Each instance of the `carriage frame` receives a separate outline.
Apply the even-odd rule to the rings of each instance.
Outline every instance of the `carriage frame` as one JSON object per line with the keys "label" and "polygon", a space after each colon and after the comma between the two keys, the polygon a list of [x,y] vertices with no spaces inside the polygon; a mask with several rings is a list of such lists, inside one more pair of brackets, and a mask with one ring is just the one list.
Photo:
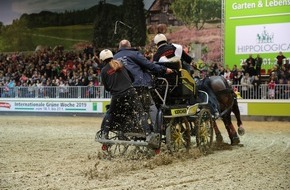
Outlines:
{"label": "carriage frame", "polygon": [[131,146],[136,152],[137,151],[158,153],[165,143],[166,150],[172,153],[182,151],[188,151],[194,144],[193,139],[195,138],[195,144],[204,155],[211,151],[213,140],[213,117],[209,109],[208,100],[208,94],[204,91],[196,90],[196,83],[186,71],[179,68],[175,73],[169,76],[155,77],[153,88],[151,89],[154,93],[154,99],[158,110],[156,118],[156,123],[152,130],[160,135],[154,140],[158,142],[158,146],[151,146],[146,140],[145,134],[135,133],[123,133],[122,131],[114,130],[110,131],[108,139],[101,138],[102,130],[98,131],[95,138],[95,141],[101,143],[103,152],[108,156],[113,157],[119,155],[123,155],[129,152]]}

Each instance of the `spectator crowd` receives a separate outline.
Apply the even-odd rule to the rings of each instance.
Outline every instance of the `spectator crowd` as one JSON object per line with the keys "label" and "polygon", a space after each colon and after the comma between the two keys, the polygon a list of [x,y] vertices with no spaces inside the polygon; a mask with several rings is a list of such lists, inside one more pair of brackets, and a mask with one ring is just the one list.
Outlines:
{"label": "spectator crowd", "polygon": [[[100,76],[101,65],[99,57],[99,51],[88,45],[82,52],[68,51],[61,49],[54,49],[40,50],[30,53],[24,53],[18,52],[7,54],[0,53],[0,97],[15,97],[15,93],[12,89],[15,87],[23,87],[26,89],[17,97],[34,97],[33,88],[54,87],[60,87],[59,97],[67,97],[67,87],[86,87],[81,97],[87,97],[94,98],[98,93],[95,87],[102,86],[102,82]],[[254,58],[251,53],[241,66],[234,65],[232,69],[227,65],[223,65],[219,63],[207,63],[197,61],[196,66],[201,77],[216,75],[222,76],[232,84],[240,94],[242,98],[249,99],[258,99],[262,98],[279,99],[288,99],[290,86],[290,71],[289,62],[281,52],[276,58],[277,62],[272,68],[268,78],[264,80],[262,71],[263,67],[263,60],[259,54]],[[154,48],[146,48],[141,50],[147,59],[152,60]],[[45,93],[40,91],[40,97],[54,97],[52,90]],[[262,93],[263,89],[261,89],[266,86],[267,95]]]}
{"label": "spectator crowd", "polygon": [[54,87],[58,86],[63,88],[69,86],[88,86],[88,94],[91,86],[96,86],[100,85],[99,75],[100,71],[100,62],[98,56],[98,52],[95,52],[92,47],[87,47],[83,52],[79,53],[71,51],[70,52],[66,52],[61,49],[56,51],[50,49],[42,51],[37,51],[30,54],[24,53],[0,54],[0,89],[2,90],[1,95],[11,97],[13,92],[11,89],[15,87]]}

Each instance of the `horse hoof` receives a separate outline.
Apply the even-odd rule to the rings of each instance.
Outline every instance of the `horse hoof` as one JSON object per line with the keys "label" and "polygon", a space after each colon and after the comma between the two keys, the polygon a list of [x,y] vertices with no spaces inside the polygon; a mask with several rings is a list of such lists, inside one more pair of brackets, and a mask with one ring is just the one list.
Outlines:
{"label": "horse hoof", "polygon": [[223,142],[223,138],[221,134],[220,133],[216,135],[216,139],[217,143],[222,143]]}
{"label": "horse hoof", "polygon": [[241,142],[240,141],[239,137],[233,137],[231,140],[231,145],[237,145]]}
{"label": "horse hoof", "polygon": [[241,137],[242,136],[245,134],[245,129],[241,126],[239,127],[238,128],[238,133]]}

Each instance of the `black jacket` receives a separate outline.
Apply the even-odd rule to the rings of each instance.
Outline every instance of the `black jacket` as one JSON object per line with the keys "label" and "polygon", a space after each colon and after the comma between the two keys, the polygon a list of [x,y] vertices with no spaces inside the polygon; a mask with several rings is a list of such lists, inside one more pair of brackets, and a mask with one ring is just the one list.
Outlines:
{"label": "black jacket", "polygon": [[183,50],[181,45],[175,44],[167,44],[159,47],[157,51],[154,55],[153,57],[153,61],[160,62],[165,62],[160,58],[165,57],[168,59],[172,58],[173,57],[177,57],[181,59],[181,61],[184,61],[189,64],[190,63],[192,62],[193,58],[191,57]]}
{"label": "black jacket", "polygon": [[124,67],[120,70],[116,71],[111,68],[110,65],[111,64],[106,63],[102,69],[101,72],[101,76],[105,90],[109,91],[110,92],[112,96],[114,96],[118,97],[124,95],[126,91],[133,87],[132,84],[132,82],[127,71]]}
{"label": "black jacket", "polygon": [[161,74],[160,75],[167,73],[166,72],[166,67],[159,65],[153,63],[146,59],[146,57],[138,51],[134,49],[121,49],[114,55],[114,59],[116,59],[121,60],[125,67],[130,73],[131,78],[132,76],[133,82],[133,86],[136,87],[150,87],[152,84],[152,77],[151,73],[155,75]]}

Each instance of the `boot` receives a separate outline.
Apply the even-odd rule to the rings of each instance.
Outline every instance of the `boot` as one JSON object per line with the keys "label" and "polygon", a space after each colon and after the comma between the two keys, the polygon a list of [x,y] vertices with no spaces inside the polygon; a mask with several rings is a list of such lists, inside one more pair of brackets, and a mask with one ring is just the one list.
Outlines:
{"label": "boot", "polygon": [[154,132],[151,133],[147,135],[146,136],[146,142],[148,143],[148,147],[152,148],[154,149],[159,148],[160,144],[160,134],[158,133],[152,133]]}

